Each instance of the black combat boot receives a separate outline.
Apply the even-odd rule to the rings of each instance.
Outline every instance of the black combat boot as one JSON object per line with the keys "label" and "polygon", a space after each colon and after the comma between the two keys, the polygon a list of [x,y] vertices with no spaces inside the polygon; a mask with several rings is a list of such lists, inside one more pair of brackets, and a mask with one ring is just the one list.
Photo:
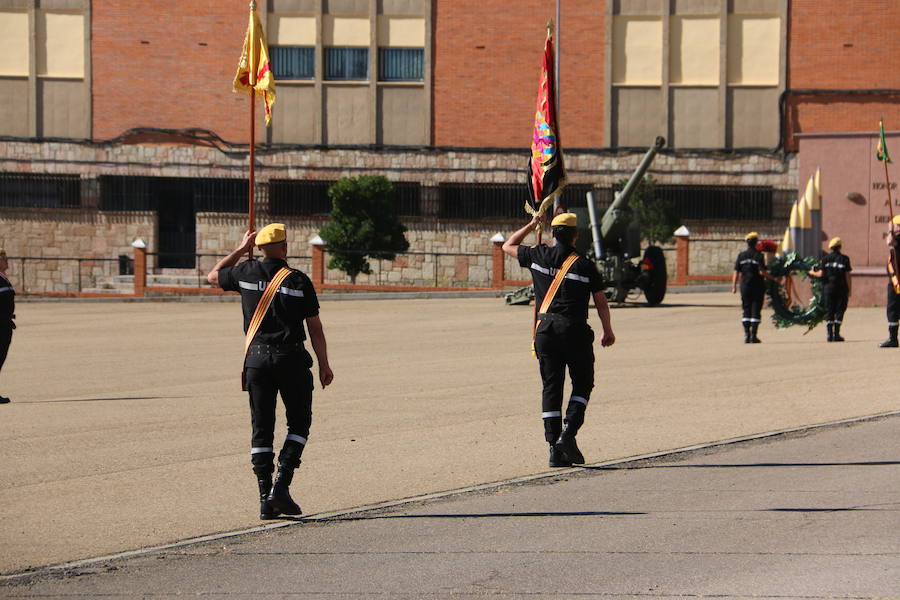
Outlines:
{"label": "black combat boot", "polygon": [[898,347],[898,325],[891,325],[888,327],[889,331],[889,338],[885,341],[879,345],[879,347],[886,348],[894,348]]}
{"label": "black combat boot", "polygon": [[761,343],[761,341],[758,337],[757,334],[759,323],[753,322],[755,323],[751,323],[750,332],[750,343]]}
{"label": "black combat boot", "polygon": [[272,509],[286,515],[300,515],[302,512],[300,507],[291,497],[289,493],[289,489],[294,473],[294,468],[282,463],[280,465],[274,481],[274,484],[267,498],[269,504]]}
{"label": "black combat boot", "polygon": [[832,322],[828,322],[827,325],[827,341],[829,342],[833,342],[834,340],[834,325]]}
{"label": "black combat boot", "polygon": [[10,403],[10,399],[8,397],[4,397],[0,396],[0,404],[5,404]]}
{"label": "black combat boot", "polygon": [[844,342],[845,340],[840,334],[841,323],[835,323],[834,325],[833,342]]}
{"label": "black combat boot", "polygon": [[565,431],[556,443],[555,448],[563,452],[566,458],[573,464],[584,464],[585,460],[583,455],[578,447],[574,436],[566,437]]}
{"label": "black combat boot", "polygon": [[549,449],[549,467],[571,467],[572,463],[568,458],[563,450],[562,450],[555,444],[550,444]]}
{"label": "black combat boot", "polygon": [[268,497],[272,490],[272,474],[262,475],[257,474],[260,503],[260,520],[268,520],[276,518],[280,514],[278,510],[272,508],[268,500]]}
{"label": "black combat boot", "polygon": [[747,321],[743,321],[742,323],[744,330],[744,343],[751,343],[751,335],[750,331],[751,331],[750,323]]}

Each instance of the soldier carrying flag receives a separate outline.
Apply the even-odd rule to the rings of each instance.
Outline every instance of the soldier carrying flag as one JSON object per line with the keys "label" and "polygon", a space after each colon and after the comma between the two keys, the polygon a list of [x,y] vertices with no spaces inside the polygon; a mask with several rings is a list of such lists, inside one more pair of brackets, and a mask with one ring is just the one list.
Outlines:
{"label": "soldier carrying flag", "polygon": [[879,140],[876,150],[876,159],[884,163],[890,220],[890,226],[886,238],[886,243],[889,249],[889,254],[886,268],[889,279],[887,286],[887,299],[886,308],[889,338],[878,346],[884,348],[898,348],[898,327],[900,327],[900,269],[898,269],[898,248],[900,248],[900,234],[897,229],[897,225],[900,225],[900,215],[894,217],[887,164],[892,162],[887,149],[884,132],[883,120],[879,121]]}

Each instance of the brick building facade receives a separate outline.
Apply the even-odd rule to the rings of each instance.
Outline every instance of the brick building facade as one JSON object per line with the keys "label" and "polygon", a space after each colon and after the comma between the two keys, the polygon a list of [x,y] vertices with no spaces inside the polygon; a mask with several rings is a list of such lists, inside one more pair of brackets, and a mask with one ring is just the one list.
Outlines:
{"label": "brick building facade", "polygon": [[[677,201],[684,223],[700,241],[693,247],[692,270],[704,274],[727,274],[729,257],[748,228],[777,239],[784,230],[790,203],[797,196],[803,158],[795,134],[872,131],[882,115],[890,130],[900,122],[897,40],[883,33],[900,23],[900,5],[860,0],[640,0],[561,2],[560,69],[560,131],[576,205],[590,189],[603,206],[616,182],[628,175],[656,134],[671,142],[650,170],[660,190]],[[0,0],[0,29],[30,42],[13,71],[0,73],[0,222],[7,231],[51,221],[61,240],[83,236],[84,223],[97,223],[97,243],[63,242],[53,251],[31,237],[4,235],[2,242],[13,257],[72,253],[109,260],[126,251],[136,230],[155,252],[185,251],[165,240],[180,236],[195,253],[218,252],[241,218],[238,196],[216,205],[192,181],[233,183],[237,191],[246,177],[247,98],[229,91],[247,19],[246,1]],[[384,174],[407,190],[401,217],[409,227],[412,252],[441,247],[454,252],[489,253],[491,234],[511,231],[524,217],[520,205],[546,21],[556,13],[553,0],[524,0],[514,5],[492,0],[267,0],[258,4],[273,47],[310,58],[308,71],[280,79],[272,129],[263,132],[256,173],[260,216],[305,225],[303,236],[324,220],[321,183],[359,174]],[[365,58],[358,73],[342,78],[329,71],[341,53]],[[42,39],[42,23],[82,26],[84,34]],[[390,51],[419,70],[397,78],[385,69]],[[61,59],[78,52],[82,62]]]}

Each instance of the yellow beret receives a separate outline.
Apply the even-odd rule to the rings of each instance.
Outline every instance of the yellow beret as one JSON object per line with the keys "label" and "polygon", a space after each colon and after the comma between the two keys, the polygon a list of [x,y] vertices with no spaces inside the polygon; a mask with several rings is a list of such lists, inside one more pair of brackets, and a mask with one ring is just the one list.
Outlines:
{"label": "yellow beret", "polygon": [[835,237],[830,240],[828,246],[830,248],[838,247],[842,246],[842,241],[840,237]]}
{"label": "yellow beret", "polygon": [[897,225],[900,225],[900,215],[897,215],[893,217],[892,222]]}
{"label": "yellow beret", "polygon": [[255,242],[257,246],[260,246],[282,242],[286,241],[286,234],[285,225],[281,223],[272,223],[262,228],[257,234],[255,238]]}
{"label": "yellow beret", "polygon": [[759,239],[759,235],[756,231],[748,233],[745,237],[745,241],[748,241],[752,239]]}
{"label": "yellow beret", "polygon": [[577,227],[577,215],[573,213],[561,213],[552,219],[551,226],[560,226]]}

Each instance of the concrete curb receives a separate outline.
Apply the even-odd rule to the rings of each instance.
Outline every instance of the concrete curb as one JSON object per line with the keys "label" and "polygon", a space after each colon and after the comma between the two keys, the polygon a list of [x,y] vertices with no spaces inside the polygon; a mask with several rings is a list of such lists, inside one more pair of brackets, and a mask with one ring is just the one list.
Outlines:
{"label": "concrete curb", "polygon": [[281,521],[234,531],[217,533],[190,538],[168,544],[154,546],[93,558],[83,559],[60,564],[41,567],[26,571],[0,574],[0,583],[53,574],[106,562],[131,558],[208,542],[215,541],[298,525],[309,522],[328,522],[343,517],[476,492],[523,484],[551,478],[580,473],[587,469],[629,464],[651,459],[690,453],[696,451],[820,429],[853,424],[885,418],[900,416],[900,410],[868,415],[743,436],[656,452],[588,464],[580,467],[561,469],[520,477],[449,490],[429,493],[411,497],[315,514],[297,520]]}

